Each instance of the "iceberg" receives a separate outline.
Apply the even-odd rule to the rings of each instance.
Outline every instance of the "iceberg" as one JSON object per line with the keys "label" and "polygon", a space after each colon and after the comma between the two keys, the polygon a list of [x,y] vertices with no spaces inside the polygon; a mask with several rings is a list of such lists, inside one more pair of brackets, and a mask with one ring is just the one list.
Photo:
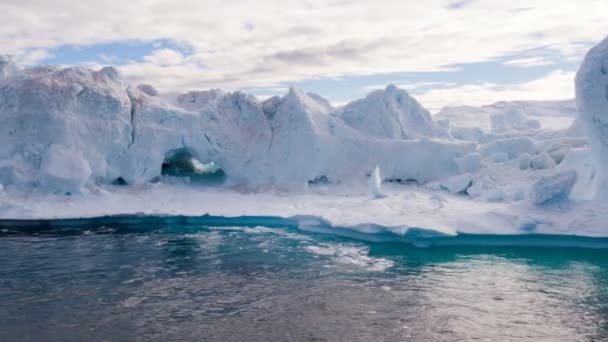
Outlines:
{"label": "iceberg", "polygon": [[[19,70],[12,68],[1,81],[0,142],[0,183],[25,187],[41,187],[60,193],[77,192],[73,185],[85,186],[114,183],[119,180],[128,184],[143,184],[161,176],[163,163],[177,153],[186,152],[203,165],[212,162],[225,172],[230,184],[245,184],[251,187],[274,185],[288,189],[302,188],[311,180],[322,176],[335,183],[355,182],[365,178],[377,164],[384,170],[386,177],[414,180],[424,182],[461,173],[455,160],[475,150],[475,144],[455,141],[435,125],[429,113],[404,91],[392,86],[346,108],[337,110],[321,97],[292,87],[287,95],[260,102],[255,97],[239,92],[227,93],[217,90],[189,92],[169,102],[150,85],[131,86],[116,69],[109,67],[96,71],[78,67],[72,68],[45,66]],[[62,174],[62,180],[54,182],[55,176],[41,161],[55,160],[56,150],[68,150],[91,171]],[[377,117],[389,127],[399,127],[399,132],[390,130],[381,134],[376,128],[363,129],[368,124],[352,121],[357,115],[360,119]],[[373,109],[379,100],[390,105],[379,112]],[[420,162],[409,163],[398,155],[406,155]],[[438,154],[442,158],[429,158]]]}
{"label": "iceberg", "polygon": [[178,94],[164,94],[147,84],[132,85],[113,66],[95,70],[79,67],[64,68],[56,66],[19,67],[10,57],[0,57],[0,213],[0,227],[10,222],[125,215],[207,216],[221,218],[274,217],[297,223],[301,229],[359,237],[366,235],[412,242],[429,237],[534,235],[536,243],[553,240],[544,236],[608,237],[604,222],[608,217],[604,203],[608,187],[608,38],[589,52],[576,77],[576,101],[527,101],[503,102],[481,107],[450,107],[433,115],[408,92],[392,85],[338,108],[321,96],[291,86],[286,94],[261,100],[249,94],[212,89]]}
{"label": "iceberg", "polygon": [[587,133],[597,167],[598,174],[593,189],[595,196],[599,199],[604,199],[608,198],[608,37],[590,50],[585,57],[576,75],[576,98],[578,107],[580,111],[580,119],[587,132]]}

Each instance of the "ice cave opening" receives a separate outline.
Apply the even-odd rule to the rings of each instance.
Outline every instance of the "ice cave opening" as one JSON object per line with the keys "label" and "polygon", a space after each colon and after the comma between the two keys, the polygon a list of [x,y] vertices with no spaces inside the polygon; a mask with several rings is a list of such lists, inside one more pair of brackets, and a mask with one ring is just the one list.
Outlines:
{"label": "ice cave opening", "polygon": [[193,152],[186,148],[182,148],[168,152],[162,165],[161,174],[163,176],[182,178],[187,178],[190,183],[205,185],[219,185],[225,182],[227,176],[223,169],[214,161],[202,162],[194,156]]}

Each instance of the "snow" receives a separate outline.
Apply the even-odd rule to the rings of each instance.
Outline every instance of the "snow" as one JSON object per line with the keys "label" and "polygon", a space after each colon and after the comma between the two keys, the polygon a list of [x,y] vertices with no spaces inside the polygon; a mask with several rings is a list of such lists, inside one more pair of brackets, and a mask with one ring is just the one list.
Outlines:
{"label": "snow", "polygon": [[[433,116],[406,91],[393,86],[370,93],[366,97],[337,108],[321,96],[291,86],[284,96],[274,96],[263,101],[242,92],[227,92],[217,89],[191,92],[184,94],[159,94],[152,85],[133,86],[110,66],[97,71],[79,67],[67,68],[45,66],[22,68],[9,58],[0,57],[0,185],[0,226],[4,219],[51,219],[126,214],[183,215],[221,217],[276,217],[297,222],[298,228],[373,240],[391,239],[420,245],[448,243],[448,238],[496,235],[608,237],[605,225],[608,214],[605,204],[608,181],[608,39],[589,52],[578,73],[576,82],[578,111],[573,100],[500,102],[488,106],[446,108]],[[226,177],[217,185],[200,184],[191,179],[220,172]],[[173,175],[162,170],[174,166],[191,173]]]}
{"label": "snow", "polygon": [[539,205],[562,200],[567,200],[576,181],[577,176],[576,171],[571,170],[554,174],[548,176],[544,176],[535,183],[532,187],[531,194],[531,198],[534,204]]}

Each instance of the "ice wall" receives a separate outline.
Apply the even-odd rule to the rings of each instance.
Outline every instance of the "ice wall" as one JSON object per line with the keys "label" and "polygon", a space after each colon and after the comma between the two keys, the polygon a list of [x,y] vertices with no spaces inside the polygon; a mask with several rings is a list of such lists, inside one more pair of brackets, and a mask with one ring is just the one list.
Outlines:
{"label": "ice wall", "polygon": [[598,173],[596,176],[594,187],[595,197],[602,199],[608,199],[608,37],[588,52],[576,75],[576,98],[581,120],[587,132],[594,156]]}
{"label": "ice wall", "polygon": [[288,187],[300,187],[315,179],[325,179],[336,184],[365,179],[378,164],[386,178],[424,182],[461,173],[462,169],[459,159],[476,149],[476,144],[453,141],[447,132],[435,125],[428,112],[403,90],[390,86],[342,109],[336,109],[320,96],[292,88],[286,96],[273,98],[261,103],[253,96],[238,92],[228,94],[218,90],[187,93],[170,102],[150,85],[131,86],[112,66],[95,71],[80,67],[68,68],[49,66],[20,69],[11,59],[3,57],[0,61],[0,133],[0,184],[25,187],[43,187],[51,191],[75,193],[92,183],[120,183],[135,184],[150,181],[161,175],[163,163],[177,153],[185,152],[202,163],[215,162],[226,174],[230,184],[264,185],[273,184]]}

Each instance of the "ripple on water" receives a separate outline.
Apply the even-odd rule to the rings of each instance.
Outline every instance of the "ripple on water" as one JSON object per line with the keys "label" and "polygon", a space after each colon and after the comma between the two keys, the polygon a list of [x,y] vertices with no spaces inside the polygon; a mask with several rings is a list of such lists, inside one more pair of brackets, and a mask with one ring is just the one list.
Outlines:
{"label": "ripple on water", "polygon": [[517,341],[597,341],[608,339],[608,252],[602,250],[456,247],[417,249],[402,244],[364,243],[332,236],[305,234],[285,228],[245,227],[163,226],[147,231],[87,228],[87,234],[15,235],[0,237],[0,295],[4,302],[0,309],[0,341],[128,340],[283,341],[321,340],[334,341],[449,341],[468,340]]}

